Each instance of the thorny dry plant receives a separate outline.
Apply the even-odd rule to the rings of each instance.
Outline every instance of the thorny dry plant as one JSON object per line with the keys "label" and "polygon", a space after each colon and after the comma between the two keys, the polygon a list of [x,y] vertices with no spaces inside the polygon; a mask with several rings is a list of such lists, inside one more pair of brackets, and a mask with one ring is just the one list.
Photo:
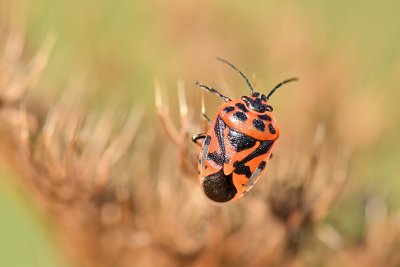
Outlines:
{"label": "thorny dry plant", "polygon": [[[197,123],[187,106],[183,84],[179,82],[180,116],[182,125],[178,131],[161,102],[159,86],[157,102],[159,113],[173,143],[179,147],[180,159],[172,156],[176,148],[168,142],[152,156],[153,141],[157,136],[153,129],[138,130],[142,116],[142,110],[134,110],[123,119],[109,110],[99,115],[86,110],[76,95],[66,92],[57,103],[39,102],[40,97],[27,97],[35,94],[34,89],[47,61],[53,40],[49,39],[28,64],[23,56],[24,34],[14,31],[1,38],[0,65],[1,135],[2,139],[1,160],[13,166],[26,190],[54,224],[63,247],[79,266],[315,266],[323,263],[344,266],[357,266],[350,253],[357,252],[357,258],[370,264],[364,266],[398,266],[399,262],[396,249],[400,240],[398,219],[384,218],[368,232],[365,244],[354,246],[345,245],[344,238],[331,226],[322,221],[345,183],[347,157],[346,153],[339,153],[336,166],[330,166],[321,155],[324,133],[323,126],[319,127],[316,134],[314,152],[309,158],[304,171],[299,168],[282,168],[288,172],[273,172],[267,183],[261,183],[245,198],[230,205],[214,206],[200,193],[196,180],[195,164],[199,148],[186,143]],[[193,179],[183,179],[181,171],[176,168],[181,163],[188,177]],[[322,244],[330,250],[323,252],[313,251]],[[308,252],[313,254],[313,262],[307,261],[303,256]],[[323,242],[307,245],[315,237]],[[286,164],[277,158],[273,164]]]}
{"label": "thorny dry plant", "polygon": [[[319,164],[321,148],[323,144],[325,133],[325,127],[321,124],[316,131],[313,154],[311,155],[305,173],[301,174],[293,170],[276,178],[269,184],[266,197],[260,197],[267,205],[268,213],[281,223],[285,230],[285,237],[283,241],[284,249],[280,252],[290,257],[296,255],[305,232],[310,230],[314,225],[323,220],[331,205],[337,198],[346,180],[347,158],[348,152],[342,151],[337,164],[331,172],[333,176],[323,182],[316,174]],[[188,108],[183,86],[183,82],[178,81],[178,95],[181,127],[179,131],[174,125],[169,113],[169,108],[162,105],[160,84],[156,84],[155,90],[157,113],[165,129],[167,134],[179,149],[179,153],[184,170],[190,170],[193,178],[197,161],[197,156],[200,150],[193,145],[189,147],[187,142],[191,133],[196,132],[195,125],[189,116]],[[201,115],[197,117],[203,119],[202,126],[206,131],[207,121],[204,120],[205,108],[203,96],[202,98]],[[334,243],[335,241],[326,240],[327,242]]]}

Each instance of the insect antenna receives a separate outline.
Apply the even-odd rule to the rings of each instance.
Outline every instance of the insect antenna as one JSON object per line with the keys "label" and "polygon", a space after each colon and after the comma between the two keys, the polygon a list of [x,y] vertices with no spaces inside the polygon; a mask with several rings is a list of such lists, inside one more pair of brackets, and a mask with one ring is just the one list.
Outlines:
{"label": "insect antenna", "polygon": [[223,100],[226,102],[228,102],[232,100],[228,97],[223,95],[214,88],[211,87],[207,85],[202,84],[198,82],[196,82],[196,85],[202,88],[207,91],[208,91],[217,95]]}
{"label": "insect antenna", "polygon": [[228,65],[238,72],[243,78],[246,82],[250,90],[250,92],[251,96],[254,92],[254,90],[250,82],[243,72],[240,70],[235,66],[231,63],[221,58],[217,57],[216,58],[216,59]]}
{"label": "insect antenna", "polygon": [[267,96],[266,98],[269,99],[272,94],[279,88],[283,85],[290,82],[294,81],[298,81],[298,78],[291,78],[286,80],[285,80],[282,82],[276,85],[270,92]]}

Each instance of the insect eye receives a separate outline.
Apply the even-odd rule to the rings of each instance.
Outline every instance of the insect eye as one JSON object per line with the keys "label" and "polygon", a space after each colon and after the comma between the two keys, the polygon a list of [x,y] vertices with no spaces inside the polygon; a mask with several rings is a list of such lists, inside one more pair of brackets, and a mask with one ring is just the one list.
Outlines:
{"label": "insect eye", "polygon": [[270,112],[274,111],[273,110],[272,106],[268,105],[267,104],[266,110]]}
{"label": "insect eye", "polygon": [[260,95],[260,93],[256,92],[255,92],[251,95],[254,97],[259,97]]}
{"label": "insect eye", "polygon": [[266,96],[263,94],[262,93],[261,98],[263,101],[267,101],[268,100]]}

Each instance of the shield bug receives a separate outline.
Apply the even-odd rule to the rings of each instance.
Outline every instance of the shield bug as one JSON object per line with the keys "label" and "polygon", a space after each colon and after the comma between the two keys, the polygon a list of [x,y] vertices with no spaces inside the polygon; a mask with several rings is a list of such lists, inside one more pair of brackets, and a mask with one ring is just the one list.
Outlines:
{"label": "shield bug", "polygon": [[231,63],[221,58],[216,59],[228,65],[240,74],[247,84],[250,90],[250,94],[233,100],[211,87],[197,82],[197,86],[220,97],[224,102],[218,109],[215,119],[211,121],[204,113],[203,115],[209,122],[208,132],[194,135],[191,140],[196,143],[203,138],[198,164],[198,172],[200,184],[207,197],[216,202],[224,202],[236,200],[249,191],[257,181],[267,164],[280,133],[279,128],[272,113],[273,109],[268,100],[274,92],[284,84],[298,80],[297,78],[290,78],[278,84],[266,95],[255,91],[245,74]]}

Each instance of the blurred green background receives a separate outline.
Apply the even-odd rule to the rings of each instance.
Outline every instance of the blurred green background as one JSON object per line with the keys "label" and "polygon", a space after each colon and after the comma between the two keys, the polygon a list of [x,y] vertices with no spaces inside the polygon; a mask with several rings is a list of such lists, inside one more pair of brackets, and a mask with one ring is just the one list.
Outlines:
{"label": "blurred green background", "polygon": [[[263,88],[270,87],[288,76],[298,75],[302,80],[299,90],[282,93],[273,100],[279,106],[280,120],[288,135],[296,135],[297,122],[289,116],[306,109],[311,121],[326,120],[333,130],[332,136],[353,147],[349,187],[359,194],[345,196],[347,205],[338,207],[336,212],[353,216],[350,222],[332,218],[342,230],[356,236],[361,233],[358,216],[360,192],[370,191],[384,196],[392,213],[400,206],[400,190],[398,180],[400,173],[400,109],[398,104],[400,79],[400,19],[398,13],[400,6],[399,1],[343,1],[241,1],[237,0],[223,1],[124,1],[86,0],[57,1],[45,0],[18,1],[4,0],[0,4],[2,20],[26,30],[28,50],[36,51],[48,34],[56,35],[57,41],[43,80],[51,90],[64,90],[75,79],[82,79],[91,94],[96,105],[112,100],[125,108],[135,105],[144,106],[153,120],[153,81],[157,77],[174,93],[177,78],[183,78],[191,91],[195,80],[200,80],[222,85],[221,79],[235,86],[234,93],[239,96],[243,89],[240,80],[212,59],[217,55],[232,61],[250,75],[256,72],[258,85]],[[56,242],[51,235],[51,226],[45,223],[15,183],[10,173],[2,170],[0,184],[0,266],[59,266],[64,260],[57,256]],[[210,97],[210,111],[219,103]],[[301,136],[305,135],[311,131],[301,131]],[[330,114],[332,105],[336,115]]]}
{"label": "blurred green background", "polygon": [[10,266],[15,267],[32,266],[42,267],[61,266],[67,266],[66,261],[56,248],[56,243],[51,234],[51,225],[42,217],[37,213],[29,198],[25,197],[20,188],[9,180],[15,179],[13,174],[1,167],[0,174],[0,262],[0,266]]}

